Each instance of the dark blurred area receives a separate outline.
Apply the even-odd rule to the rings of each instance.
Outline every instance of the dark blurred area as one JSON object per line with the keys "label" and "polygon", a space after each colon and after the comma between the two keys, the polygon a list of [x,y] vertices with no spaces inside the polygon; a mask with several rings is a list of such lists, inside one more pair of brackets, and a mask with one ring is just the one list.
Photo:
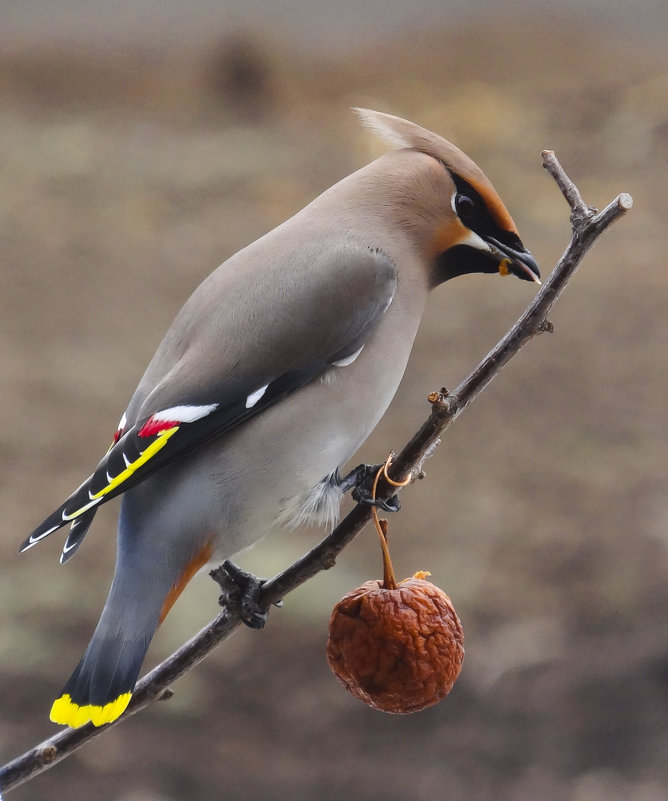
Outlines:
{"label": "dark blurred area", "polygon": [[[160,801],[212,799],[447,799],[451,801],[661,801],[668,797],[668,527],[666,413],[668,81],[668,56],[656,33],[668,29],[668,11],[648,1],[646,25],[626,26],[624,16],[526,11],[526,3],[462,17],[438,9],[393,30],[365,21],[364,37],[339,37],[323,48],[287,35],[300,4],[288,4],[280,26],[258,12],[241,26],[207,26],[207,37],[116,37],[112,42],[48,36],[48,20],[35,11],[36,36],[0,43],[1,398],[0,479],[0,759],[3,763],[57,731],[47,718],[50,704],[80,657],[101,611],[113,568],[116,504],[105,505],[77,559],[59,568],[60,536],[19,557],[17,545],[93,468],[161,335],[189,293],[221,261],[292,214],[320,192],[384,150],[357,126],[349,106],[369,106],[410,118],[461,145],[491,177],[546,275],[569,240],[568,206],[541,165],[540,150],[553,148],[589,203],[602,206],[623,190],[635,196],[634,210],[598,242],[552,315],[556,333],[532,341],[450,430],[426,468],[427,478],[402,493],[403,510],[389,522],[395,568],[404,576],[423,568],[452,597],[464,625],[467,653],[462,675],[449,698],[426,712],[398,718],[367,709],[338,686],[324,659],[329,612],[343,594],[382,570],[374,531],[364,532],[331,569],[288,597],[262,633],[240,631],[173,687],[176,695],[97,738],[65,762],[8,795],[13,800]],[[471,275],[435,292],[397,399],[358,459],[376,463],[401,446],[428,414],[427,393],[459,382],[514,321],[535,292],[529,283]],[[216,614],[217,588],[204,574],[192,583],[157,635],[145,668],[157,663]],[[275,533],[238,561],[261,575],[271,575],[309,548],[319,532]]]}

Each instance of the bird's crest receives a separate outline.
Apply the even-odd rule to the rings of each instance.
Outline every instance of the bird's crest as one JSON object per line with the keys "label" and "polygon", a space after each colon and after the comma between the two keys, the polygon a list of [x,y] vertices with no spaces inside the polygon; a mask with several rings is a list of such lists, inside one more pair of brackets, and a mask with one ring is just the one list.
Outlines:
{"label": "bird's crest", "polygon": [[516,230],[513,222],[488,178],[472,159],[456,146],[442,137],[410,121],[385,113],[363,108],[353,108],[363,126],[375,134],[394,149],[408,148],[419,151],[440,160],[450,171],[471,184],[486,200],[503,228],[510,230]]}
{"label": "bird's crest", "polygon": [[397,149],[415,147],[415,137],[411,135],[415,133],[415,128],[419,131],[424,130],[408,121],[385,113],[354,106],[353,110],[358,117],[361,124],[391,147]]}

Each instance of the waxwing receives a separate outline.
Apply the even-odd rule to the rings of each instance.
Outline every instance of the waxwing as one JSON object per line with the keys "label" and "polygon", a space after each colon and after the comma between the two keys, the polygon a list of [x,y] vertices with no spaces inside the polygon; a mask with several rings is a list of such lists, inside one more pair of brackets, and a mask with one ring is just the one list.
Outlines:
{"label": "waxwing", "polygon": [[403,374],[430,289],[464,273],[499,273],[539,282],[538,265],[522,243],[512,219],[487,177],[462,151],[439,136],[412,123],[384,113],[358,109],[360,120],[394,148],[324,192],[295,216],[224,262],[191,295],[166,333],[119,422],[110,448],[90,477],[20,546],[24,551],[66,524],[70,526],[60,562],[68,560],[80,545],[100,505],[122,493],[115,572],[108,599],[87,650],[50,711],[53,722],[78,727],[91,720],[96,727],[116,719],[127,706],[152,636],[189,580],[206,562],[225,559],[256,542],[273,526],[318,522],[331,527],[336,521],[344,486],[339,473],[377,424],[394,395]]}

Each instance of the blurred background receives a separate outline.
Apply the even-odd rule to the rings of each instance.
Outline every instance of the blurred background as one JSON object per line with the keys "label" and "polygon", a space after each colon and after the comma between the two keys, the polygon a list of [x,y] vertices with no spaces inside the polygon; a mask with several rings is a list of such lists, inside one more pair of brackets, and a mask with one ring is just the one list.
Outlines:
{"label": "blurred background", "polygon": [[[602,237],[551,316],[556,330],[531,342],[449,432],[427,467],[428,478],[403,493],[403,511],[390,520],[395,567],[404,576],[424,568],[453,597],[467,634],[464,670],[450,697],[423,713],[397,718],[368,709],[338,686],[324,659],[328,616],[337,599],[381,571],[374,531],[363,532],[332,569],[287,598],[263,632],[240,631],[174,687],[175,698],[135,716],[9,796],[21,800],[171,801],[177,799],[447,799],[451,801],[661,801],[668,796],[668,502],[666,494],[666,167],[668,163],[668,8],[664,2],[428,0],[323,3],[300,0],[170,1],[0,0],[0,323],[2,424],[0,434],[0,763],[55,733],[48,707],[82,654],[103,605],[113,568],[116,503],[104,507],[75,561],[59,568],[60,535],[19,558],[17,545],[93,468],[161,335],[189,293],[221,261],[289,216],[327,187],[383,151],[357,124],[348,107],[367,106],[409,117],[458,143],[485,169],[509,207],[525,241],[547,274],[569,240],[568,207],[541,165],[540,150],[554,148],[588,202],[602,207],[622,190],[634,194],[634,211]],[[502,335],[535,293],[528,283],[471,275],[443,286],[432,298],[401,391],[359,459],[376,463],[402,445],[428,413],[427,393],[459,382]],[[217,589],[205,575],[193,582],[156,637],[145,667],[151,667],[216,615]],[[239,562],[269,576],[314,544],[318,531],[270,536]]]}

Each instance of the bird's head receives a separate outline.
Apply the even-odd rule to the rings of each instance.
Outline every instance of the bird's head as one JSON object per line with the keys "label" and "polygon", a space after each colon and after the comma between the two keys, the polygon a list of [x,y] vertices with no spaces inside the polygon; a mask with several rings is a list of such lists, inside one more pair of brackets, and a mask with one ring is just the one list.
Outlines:
{"label": "bird's head", "polygon": [[[479,167],[461,150],[443,138],[413,123],[391,115],[365,109],[355,109],[363,124],[395,148],[417,152],[429,156],[429,180],[422,184],[422,219],[429,225],[427,246],[434,271],[434,282],[439,283],[465,273],[489,273],[512,274],[521,279],[540,283],[540,270],[532,254],[524,247],[511,216],[489,180]],[[414,209],[416,200],[414,192],[410,202]]]}

